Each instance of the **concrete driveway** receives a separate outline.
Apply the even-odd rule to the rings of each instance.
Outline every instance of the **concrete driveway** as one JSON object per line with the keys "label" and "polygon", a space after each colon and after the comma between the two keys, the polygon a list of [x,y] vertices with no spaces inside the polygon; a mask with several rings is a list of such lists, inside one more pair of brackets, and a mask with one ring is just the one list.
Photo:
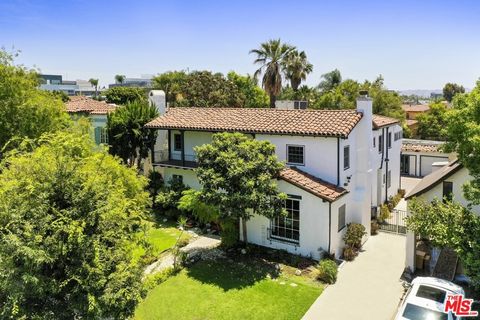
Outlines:
{"label": "concrete driveway", "polygon": [[353,262],[346,262],[340,270],[336,284],[328,286],[303,317],[303,319],[332,320],[349,320],[353,319],[360,320],[388,320],[393,319],[403,293],[403,286],[400,280],[405,264],[405,236],[380,232],[377,236],[371,236],[364,245],[363,250]]}

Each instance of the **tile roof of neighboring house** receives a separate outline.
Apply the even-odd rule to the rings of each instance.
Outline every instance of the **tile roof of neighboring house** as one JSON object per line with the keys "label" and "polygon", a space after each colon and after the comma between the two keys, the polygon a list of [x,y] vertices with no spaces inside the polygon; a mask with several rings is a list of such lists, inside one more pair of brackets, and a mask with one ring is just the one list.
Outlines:
{"label": "tile roof of neighboring house", "polygon": [[66,104],[67,112],[71,113],[75,113],[84,112],[91,114],[107,114],[115,109],[115,106],[111,104],[107,104],[106,102],[102,101],[98,101],[93,99],[89,97],[81,96],[72,96]]}
{"label": "tile roof of neighboring house", "polygon": [[166,114],[159,117],[148,123],[146,127],[164,129],[180,129],[204,131],[235,131],[249,133],[282,134],[324,136],[337,136],[346,137],[353,129],[363,116],[355,110],[285,110],[262,108],[170,108]]}
{"label": "tile roof of neighboring house", "polygon": [[402,141],[402,147],[401,151],[404,152],[427,152],[425,153],[441,152],[440,147],[445,143],[440,141],[426,140],[404,139]]}
{"label": "tile roof of neighboring house", "polygon": [[281,179],[306,191],[327,201],[332,202],[348,192],[347,190],[322,180],[299,169],[294,167],[292,167],[283,169],[280,173],[280,179]]}
{"label": "tile roof of neighboring house", "polygon": [[417,124],[418,122],[417,120],[411,119],[407,119],[406,122],[407,126],[411,126]]}
{"label": "tile roof of neighboring house", "polygon": [[373,128],[376,129],[377,129],[394,124],[400,123],[399,122],[399,120],[394,118],[378,115],[374,114],[372,119],[373,121]]}
{"label": "tile roof of neighboring house", "polygon": [[430,107],[427,105],[402,105],[402,109],[406,112],[425,112],[430,110]]}
{"label": "tile roof of neighboring house", "polygon": [[413,197],[418,196],[426,192],[431,189],[444,180],[459,170],[463,167],[458,160],[455,160],[428,175],[423,178],[405,197],[407,200]]}

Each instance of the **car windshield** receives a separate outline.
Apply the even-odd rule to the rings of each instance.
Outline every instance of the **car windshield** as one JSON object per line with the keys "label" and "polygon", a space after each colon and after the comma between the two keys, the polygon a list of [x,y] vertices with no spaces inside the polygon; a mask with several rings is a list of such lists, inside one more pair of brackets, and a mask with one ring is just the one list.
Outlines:
{"label": "car windshield", "polygon": [[423,307],[408,303],[404,311],[402,316],[406,319],[413,320],[448,320],[448,314],[428,309]]}
{"label": "car windshield", "polygon": [[416,296],[422,298],[428,299],[443,304],[445,300],[446,295],[446,291],[441,289],[429,286],[421,285],[420,285],[417,291]]}

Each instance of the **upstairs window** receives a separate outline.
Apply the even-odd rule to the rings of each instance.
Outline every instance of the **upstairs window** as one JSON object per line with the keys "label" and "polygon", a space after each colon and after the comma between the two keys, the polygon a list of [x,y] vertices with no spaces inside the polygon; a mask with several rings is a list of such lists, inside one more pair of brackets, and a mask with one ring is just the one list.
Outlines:
{"label": "upstairs window", "polygon": [[387,147],[390,149],[392,146],[392,134],[390,131],[388,134]]}
{"label": "upstairs window", "polygon": [[400,132],[396,132],[394,135],[394,141],[396,141],[402,139],[402,131],[398,131]]}
{"label": "upstairs window", "polygon": [[294,145],[287,145],[287,162],[288,164],[297,165],[304,165],[304,146]]}
{"label": "upstairs window", "polygon": [[376,140],[374,136],[373,141],[373,148],[377,147],[376,146]]}
{"label": "upstairs window", "polygon": [[448,181],[444,181],[443,184],[443,200],[446,201],[451,201],[452,199],[453,187],[453,183]]}
{"label": "upstairs window", "polygon": [[181,151],[182,149],[182,139],[181,134],[174,134],[174,150],[177,151]]}
{"label": "upstairs window", "polygon": [[344,170],[349,169],[350,167],[350,148],[349,146],[345,146],[344,149]]}
{"label": "upstairs window", "polygon": [[382,153],[383,151],[383,135],[381,135],[379,136],[378,145],[378,149],[379,153]]}

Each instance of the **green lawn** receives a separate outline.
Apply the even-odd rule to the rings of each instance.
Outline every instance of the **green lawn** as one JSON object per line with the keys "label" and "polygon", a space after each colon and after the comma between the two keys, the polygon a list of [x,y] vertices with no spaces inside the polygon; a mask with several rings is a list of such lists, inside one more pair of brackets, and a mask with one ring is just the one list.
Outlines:
{"label": "green lawn", "polygon": [[[261,265],[247,261],[241,262],[235,262],[223,259],[215,262],[209,261],[201,261],[175,275],[153,289],[139,306],[135,315],[135,319],[143,320],[152,319],[270,319],[300,319],[323,290],[322,285],[296,276],[280,276],[272,280],[268,275],[275,275],[275,269],[272,264]],[[290,286],[293,282],[297,286]]]}
{"label": "green lawn", "polygon": [[[152,223],[150,228],[146,233],[140,232],[137,235],[140,237],[145,237],[147,242],[152,246],[151,256],[157,257],[164,251],[174,246],[181,232],[175,225],[173,222],[165,222],[167,223],[157,224]],[[136,247],[132,249],[134,259],[140,259],[146,252],[143,247]],[[184,232],[181,238],[187,238],[189,237],[188,233]]]}

